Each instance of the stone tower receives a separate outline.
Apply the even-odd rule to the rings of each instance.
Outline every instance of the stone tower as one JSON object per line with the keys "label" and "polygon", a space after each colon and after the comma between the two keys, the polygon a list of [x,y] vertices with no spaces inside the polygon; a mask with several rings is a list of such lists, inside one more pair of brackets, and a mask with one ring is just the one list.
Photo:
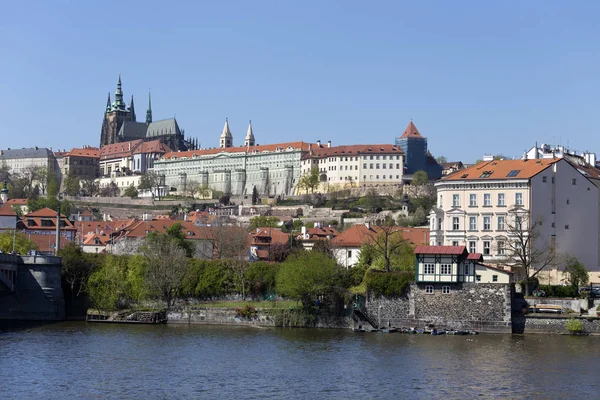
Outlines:
{"label": "stone tower", "polygon": [[255,138],[253,133],[251,121],[249,121],[249,124],[247,132],[245,139],[244,146],[247,147],[255,146]]}
{"label": "stone tower", "polygon": [[220,148],[228,148],[233,147],[233,140],[232,135],[230,131],[227,118],[226,119],[225,124],[222,132],[220,136]]}
{"label": "stone tower", "polygon": [[117,135],[124,121],[136,121],[132,95],[130,107],[127,108],[123,99],[122,85],[120,75],[119,75],[117,87],[115,94],[115,100],[111,105],[110,98],[110,92],[109,94],[101,131],[100,146],[116,143],[117,141]]}

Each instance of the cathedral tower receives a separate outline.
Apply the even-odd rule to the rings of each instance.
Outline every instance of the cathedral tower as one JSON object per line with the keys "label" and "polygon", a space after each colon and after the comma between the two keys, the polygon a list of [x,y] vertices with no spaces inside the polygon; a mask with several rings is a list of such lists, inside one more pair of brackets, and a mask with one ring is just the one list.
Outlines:
{"label": "cathedral tower", "polygon": [[103,121],[101,133],[100,146],[116,143],[117,141],[117,135],[124,121],[135,121],[135,114],[133,100],[132,96],[130,107],[128,109],[123,99],[123,96],[121,78],[119,74],[117,88],[115,94],[115,100],[111,105],[110,100],[110,93],[109,93],[107,105]]}
{"label": "cathedral tower", "polygon": [[221,136],[220,134],[220,148],[229,148],[233,146],[233,138],[229,128],[227,117],[225,123]]}

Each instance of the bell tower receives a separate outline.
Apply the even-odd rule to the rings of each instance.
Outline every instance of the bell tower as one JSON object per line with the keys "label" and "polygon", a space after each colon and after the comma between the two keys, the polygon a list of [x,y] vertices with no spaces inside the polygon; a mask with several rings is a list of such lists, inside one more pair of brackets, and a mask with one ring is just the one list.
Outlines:
{"label": "bell tower", "polygon": [[110,92],[109,94],[103,121],[101,133],[100,146],[111,144],[118,142],[117,135],[124,121],[135,121],[135,114],[133,102],[133,96],[132,98],[130,107],[128,109],[123,99],[123,96],[121,78],[120,73],[119,76],[114,101],[111,105],[110,96]]}

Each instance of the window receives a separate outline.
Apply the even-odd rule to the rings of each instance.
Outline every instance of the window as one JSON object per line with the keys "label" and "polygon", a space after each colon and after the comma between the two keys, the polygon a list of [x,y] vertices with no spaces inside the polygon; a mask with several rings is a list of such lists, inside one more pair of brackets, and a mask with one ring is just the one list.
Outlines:
{"label": "window", "polygon": [[469,219],[469,230],[474,231],[478,230],[477,229],[477,217],[475,216],[470,216]]}
{"label": "window", "polygon": [[453,230],[459,230],[459,219],[458,217],[454,217],[453,216],[452,221]]}
{"label": "window", "polygon": [[393,164],[390,163],[389,165],[389,169],[393,169]]}
{"label": "window", "polygon": [[469,264],[464,264],[464,275],[469,275]]}
{"label": "window", "polygon": [[440,267],[440,274],[445,275],[450,275],[452,271],[452,265],[450,264],[441,264]]}
{"label": "window", "polygon": [[476,241],[469,241],[469,253],[476,253]]}
{"label": "window", "polygon": [[484,171],[480,177],[481,178],[489,178],[493,172],[494,171]]}
{"label": "window", "polygon": [[569,230],[567,229],[569,229],[569,225],[565,225],[565,229]]}
{"label": "window", "polygon": [[492,275],[492,282],[497,282],[498,280],[498,275]]}
{"label": "window", "polygon": [[434,289],[432,285],[427,285],[425,288],[425,293],[428,294],[432,294],[434,293]]}
{"label": "window", "polygon": [[352,252],[350,249],[347,253],[347,257],[350,258],[352,257]]}
{"label": "window", "polygon": [[504,229],[505,231],[505,217],[503,216],[498,216],[497,219],[497,230],[503,231]]}
{"label": "window", "polygon": [[547,177],[545,176],[542,177],[542,182],[545,183],[547,183]]}
{"label": "window", "polygon": [[501,240],[499,240],[497,246],[497,250],[498,255],[505,255],[505,242]]}
{"label": "window", "polygon": [[507,177],[516,177],[520,171],[521,170],[512,170],[508,173]]}
{"label": "window", "polygon": [[577,179],[573,178],[572,181],[572,185],[576,185],[577,183]]}
{"label": "window", "polygon": [[518,205],[523,205],[523,194],[521,193],[516,193],[515,196],[515,204]]}
{"label": "window", "polygon": [[484,216],[483,219],[483,230],[491,230],[491,217],[489,216]]}
{"label": "window", "polygon": [[452,246],[457,247],[455,246],[459,246],[459,242],[457,241],[452,241]]}
{"label": "window", "polygon": [[477,205],[477,199],[476,194],[470,194],[469,197],[469,206],[472,207],[476,207]]}
{"label": "window", "polygon": [[498,206],[505,206],[505,194],[503,193],[499,193],[498,196]]}
{"label": "window", "polygon": [[566,200],[566,201],[567,206],[568,205],[570,204],[569,199]]}
{"label": "window", "polygon": [[376,163],[376,169],[379,169],[380,168],[380,164],[378,163]]}
{"label": "window", "polygon": [[481,275],[476,275],[476,279],[478,282],[481,281]]}
{"label": "window", "polygon": [[483,241],[483,254],[486,255],[490,255],[490,241]]}
{"label": "window", "polygon": [[386,163],[382,163],[382,168],[385,169],[386,169],[386,165],[388,165]]}
{"label": "window", "polygon": [[521,230],[522,228],[522,217],[520,216],[515,216],[515,226],[517,230]]}
{"label": "window", "polygon": [[435,272],[435,264],[430,263],[426,263],[425,265],[424,263],[424,274],[434,274]]}
{"label": "window", "polygon": [[452,206],[455,207],[459,207],[459,194],[453,194],[453,201]]}
{"label": "window", "polygon": [[450,286],[442,286],[442,293],[445,294],[450,294]]}
{"label": "window", "polygon": [[488,192],[487,194],[484,194],[484,207],[488,207],[491,206],[491,196]]}

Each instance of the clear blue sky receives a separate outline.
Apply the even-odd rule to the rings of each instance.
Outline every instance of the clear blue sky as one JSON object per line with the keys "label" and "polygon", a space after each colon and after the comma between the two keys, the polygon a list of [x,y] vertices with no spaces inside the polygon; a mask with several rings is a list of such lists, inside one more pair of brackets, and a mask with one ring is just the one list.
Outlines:
{"label": "clear blue sky", "polygon": [[297,140],[333,140],[333,144],[392,143],[412,118],[434,155],[470,162],[489,152],[517,156],[536,142],[561,142],[579,150],[600,151],[600,24],[600,3],[596,1],[410,1],[339,1],[243,0],[238,1],[65,1],[3,2],[0,17],[0,81],[1,103],[0,148],[42,146],[59,149],[98,144],[107,93],[114,95],[117,77],[121,72],[126,99],[134,94],[138,121],[144,119],[148,88],[152,91],[154,120],[175,116],[187,135],[199,138],[203,147],[215,147],[226,116],[229,120],[236,144],[241,144],[250,118],[259,144]]}

